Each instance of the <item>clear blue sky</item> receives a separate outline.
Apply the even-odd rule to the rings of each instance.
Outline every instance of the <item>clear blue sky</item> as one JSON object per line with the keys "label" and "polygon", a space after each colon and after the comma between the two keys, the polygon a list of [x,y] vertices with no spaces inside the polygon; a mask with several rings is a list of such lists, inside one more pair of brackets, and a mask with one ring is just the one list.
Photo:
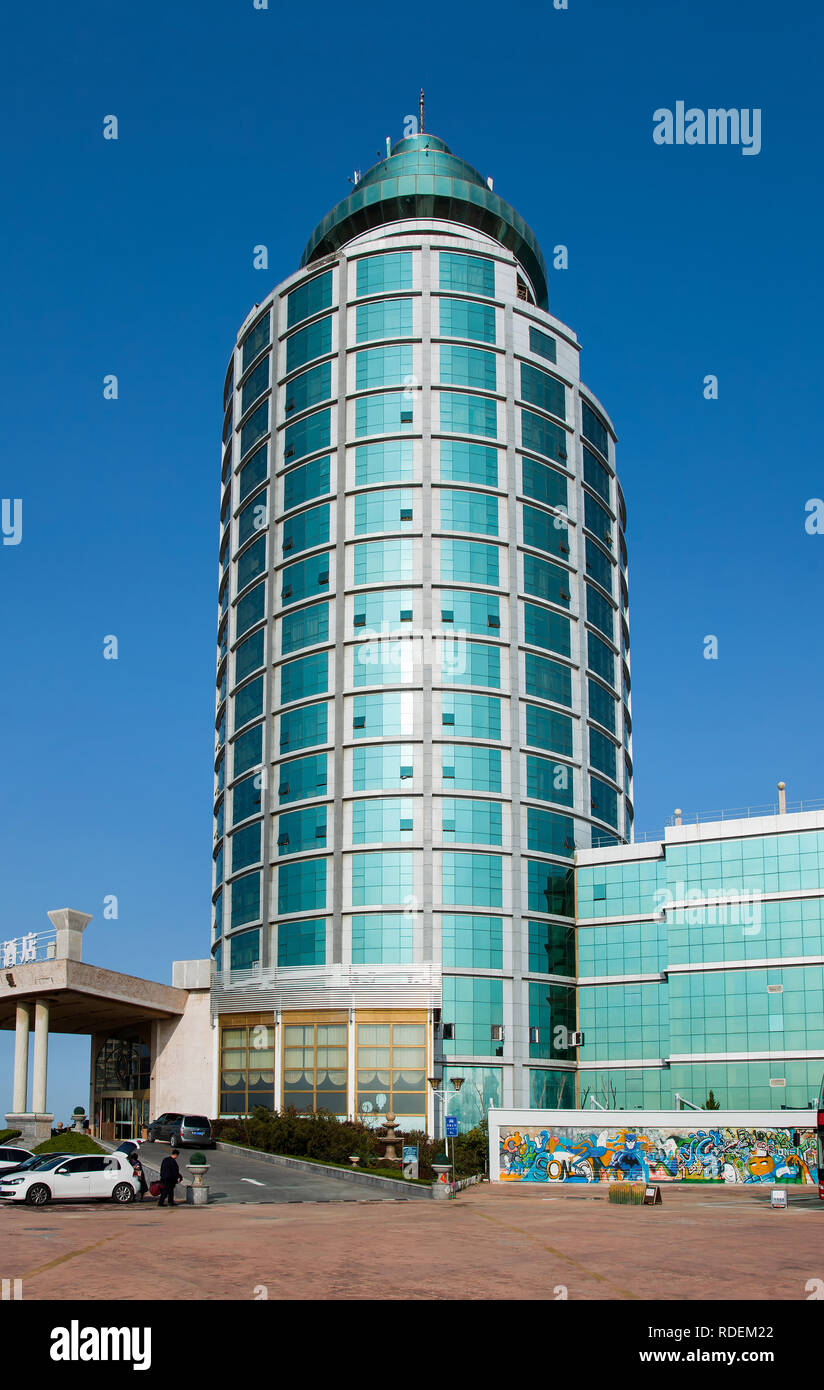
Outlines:
{"label": "clear blue sky", "polygon": [[[619,432],[619,469],[628,502],[637,829],[657,830],[676,804],[690,811],[768,802],[782,776],[793,799],[824,795],[820,708],[823,538],[805,534],[805,501],[824,492],[820,439],[821,322],[820,21],[815,6],[697,0],[688,6],[573,0],[560,12],[547,0],[504,6],[480,3],[253,8],[251,0],[68,6],[50,0],[7,16],[3,100],[4,442],[0,496],[23,498],[23,543],[2,549],[2,938],[43,927],[47,909],[68,905],[93,913],[85,953],[99,965],[169,980],[171,961],[208,952],[221,393],[227,358],[247,310],[296,267],[308,233],[401,129],[425,85],[428,127],[479,168],[532,225],[549,259],[554,244],[569,246],[569,270],[550,274],[550,306],[582,339],[584,378],[608,408]],[[680,99],[695,107],[761,108],[763,151],[753,158],[734,148],[656,146],[651,113]],[[87,1040],[52,1039],[49,1104],[60,1117],[87,1097]],[[10,1107],[10,1034],[0,1039],[0,1109]],[[253,270],[252,247],[269,246],[269,271]],[[119,376],[119,400],[103,401],[105,374]],[[102,139],[103,117],[118,116],[119,141]],[[102,919],[105,894],[118,896],[118,921]],[[703,399],[703,377],[718,375],[719,400]],[[719,660],[703,659],[705,635],[718,636]],[[102,659],[107,633],[120,642],[117,662]]]}

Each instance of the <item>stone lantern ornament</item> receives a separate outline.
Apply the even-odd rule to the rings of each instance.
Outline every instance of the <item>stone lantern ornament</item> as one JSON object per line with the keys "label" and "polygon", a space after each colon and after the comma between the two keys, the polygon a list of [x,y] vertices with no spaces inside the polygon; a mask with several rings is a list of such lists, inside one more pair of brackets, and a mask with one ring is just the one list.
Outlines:
{"label": "stone lantern ornament", "polygon": [[190,1184],[187,1188],[186,1195],[187,1204],[198,1206],[208,1205],[209,1201],[209,1188],[204,1179],[211,1166],[202,1152],[197,1151],[192,1154],[191,1161],[186,1165],[191,1176]]}

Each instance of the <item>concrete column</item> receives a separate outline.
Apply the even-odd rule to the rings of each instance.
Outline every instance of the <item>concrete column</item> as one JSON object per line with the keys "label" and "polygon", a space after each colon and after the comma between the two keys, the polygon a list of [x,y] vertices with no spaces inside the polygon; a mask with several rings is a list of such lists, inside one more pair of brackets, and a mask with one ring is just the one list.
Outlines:
{"label": "concrete column", "polygon": [[26,1003],[17,1003],[16,1010],[13,1099],[13,1112],[17,1114],[25,1113],[27,1108],[28,1076],[28,1058],[30,1015],[30,1006]]}
{"label": "concrete column", "polygon": [[32,1111],[36,1114],[46,1113],[48,1040],[49,1014],[49,1003],[37,1000],[35,1006],[35,1030],[33,1068]]}

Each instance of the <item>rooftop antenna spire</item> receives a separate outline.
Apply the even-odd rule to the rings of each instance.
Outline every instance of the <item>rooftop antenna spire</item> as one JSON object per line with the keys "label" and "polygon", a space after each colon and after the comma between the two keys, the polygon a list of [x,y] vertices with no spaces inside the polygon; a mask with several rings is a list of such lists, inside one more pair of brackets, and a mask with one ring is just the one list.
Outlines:
{"label": "rooftop antenna spire", "polygon": [[419,133],[423,134],[425,130],[425,122],[424,118],[425,100],[424,90],[423,87],[420,91],[419,104]]}

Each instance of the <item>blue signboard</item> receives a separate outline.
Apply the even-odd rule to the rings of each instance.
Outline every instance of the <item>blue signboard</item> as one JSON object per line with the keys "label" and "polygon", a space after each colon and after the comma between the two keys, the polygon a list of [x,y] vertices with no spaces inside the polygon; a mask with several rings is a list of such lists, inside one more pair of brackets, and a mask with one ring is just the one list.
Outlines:
{"label": "blue signboard", "polygon": [[446,1137],[457,1137],[459,1132],[458,1119],[456,1116],[447,1116],[445,1122],[445,1131]]}

